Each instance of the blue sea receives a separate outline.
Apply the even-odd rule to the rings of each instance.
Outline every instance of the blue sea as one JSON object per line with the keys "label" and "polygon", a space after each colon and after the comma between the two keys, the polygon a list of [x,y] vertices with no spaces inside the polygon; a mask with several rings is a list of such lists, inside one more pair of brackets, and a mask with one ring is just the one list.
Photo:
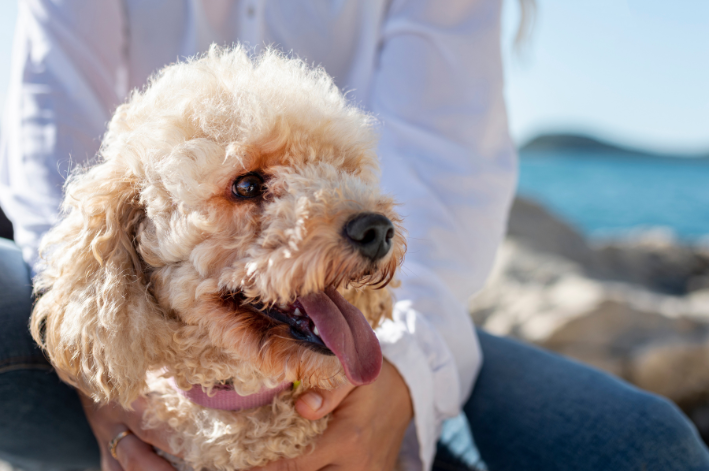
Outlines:
{"label": "blue sea", "polygon": [[709,231],[709,159],[676,158],[603,153],[575,152],[538,152],[523,153],[520,159],[520,177],[518,193],[541,203],[591,238],[614,238],[635,230],[661,227],[672,231],[678,239],[689,242],[708,239]]}

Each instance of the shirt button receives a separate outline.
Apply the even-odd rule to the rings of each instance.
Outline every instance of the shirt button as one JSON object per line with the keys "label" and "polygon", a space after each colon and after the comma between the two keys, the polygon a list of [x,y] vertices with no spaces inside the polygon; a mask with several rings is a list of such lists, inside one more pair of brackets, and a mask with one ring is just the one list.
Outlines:
{"label": "shirt button", "polygon": [[249,18],[253,18],[255,14],[255,10],[253,6],[251,5],[250,5],[247,10],[247,14]]}

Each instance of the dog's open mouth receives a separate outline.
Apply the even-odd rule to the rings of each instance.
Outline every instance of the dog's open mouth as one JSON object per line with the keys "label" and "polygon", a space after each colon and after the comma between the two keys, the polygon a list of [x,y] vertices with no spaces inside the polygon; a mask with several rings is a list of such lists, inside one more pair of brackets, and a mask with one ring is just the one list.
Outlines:
{"label": "dog's open mouth", "polygon": [[[350,382],[355,385],[368,384],[375,380],[381,369],[383,358],[378,340],[371,327],[361,312],[332,287],[328,287],[324,291],[311,293],[297,298],[292,305],[267,306],[262,304],[250,304],[257,311],[275,321],[290,326],[290,332],[294,339],[303,342],[319,353],[337,356]],[[229,301],[235,301],[238,295],[228,294]],[[239,303],[243,306],[248,304]]]}
{"label": "dog's open mouth", "polygon": [[290,326],[290,332],[294,339],[307,343],[308,347],[322,354],[329,355],[335,355],[326,345],[322,339],[318,328],[307,314],[307,312],[300,301],[296,300],[293,304],[287,305],[267,306],[260,304],[253,305],[257,310],[276,321]]}

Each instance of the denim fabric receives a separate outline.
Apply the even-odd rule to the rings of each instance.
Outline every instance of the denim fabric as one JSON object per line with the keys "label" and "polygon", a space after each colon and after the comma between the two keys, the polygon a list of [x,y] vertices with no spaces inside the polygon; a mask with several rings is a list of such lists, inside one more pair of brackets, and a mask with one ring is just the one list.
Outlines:
{"label": "denim fabric", "polygon": [[[478,331],[484,358],[482,368],[472,395],[463,409],[471,429],[458,425],[456,434],[443,435],[434,469],[438,471],[472,469],[462,463],[480,456],[484,463],[477,463],[477,468],[493,471],[704,471],[709,470],[709,452],[691,422],[670,402],[663,398],[640,390],[609,375],[554,354],[508,339]],[[471,432],[479,454],[473,446],[461,447],[465,434]]]}
{"label": "denim fabric", "polygon": [[40,350],[35,345],[28,331],[28,321],[31,310],[31,287],[28,268],[24,263],[19,249],[10,241],[0,238],[0,459],[6,460],[26,471],[39,471],[99,468],[99,454],[97,444],[85,418],[77,395],[74,390],[60,381]]}
{"label": "denim fabric", "polygon": [[[690,471],[709,470],[709,453],[691,424],[674,405],[659,397],[641,391],[606,374],[533,347],[478,331],[484,358],[483,366],[472,395],[464,408],[464,414],[445,425],[434,467],[435,471],[457,471],[478,468],[493,471],[607,471]],[[13,243],[0,239],[0,457],[28,471],[69,470],[98,467],[98,449],[75,392],[59,380],[31,339],[27,326],[31,308],[29,275],[20,253]]]}

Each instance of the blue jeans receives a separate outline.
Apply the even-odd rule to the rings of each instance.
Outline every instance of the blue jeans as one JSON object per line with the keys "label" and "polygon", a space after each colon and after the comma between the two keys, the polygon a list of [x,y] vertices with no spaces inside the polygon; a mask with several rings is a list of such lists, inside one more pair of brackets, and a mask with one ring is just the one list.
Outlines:
{"label": "blue jeans", "polygon": [[0,239],[0,459],[6,460],[27,471],[40,470],[75,470],[99,467],[99,454],[96,442],[84,416],[77,394],[72,388],[61,382],[29,334],[28,323],[31,310],[31,287],[28,270],[15,244],[5,239]]}
{"label": "blue jeans", "polygon": [[[435,471],[468,470],[479,455],[485,463],[475,463],[492,471],[552,471],[556,470],[591,471],[681,471],[709,470],[709,453],[692,425],[673,404],[662,398],[641,391],[608,375],[536,348],[478,331],[485,360],[474,390],[464,409],[465,416],[447,424],[434,465]],[[29,272],[14,244],[0,239],[0,458],[11,462],[26,470],[68,470],[98,467],[98,449],[75,392],[59,380],[29,336],[27,325],[31,308]],[[471,430],[477,449],[467,439]]]}
{"label": "blue jeans", "polygon": [[[554,354],[509,339],[497,337],[478,330],[484,361],[472,395],[464,406],[464,413],[481,459],[480,468],[492,471],[631,471],[690,471],[709,470],[709,452],[692,424],[673,403],[659,396],[642,391],[610,375]],[[442,437],[434,469],[438,471],[470,469],[451,465],[461,460],[470,450],[460,446],[465,430],[457,430],[455,434]]]}

